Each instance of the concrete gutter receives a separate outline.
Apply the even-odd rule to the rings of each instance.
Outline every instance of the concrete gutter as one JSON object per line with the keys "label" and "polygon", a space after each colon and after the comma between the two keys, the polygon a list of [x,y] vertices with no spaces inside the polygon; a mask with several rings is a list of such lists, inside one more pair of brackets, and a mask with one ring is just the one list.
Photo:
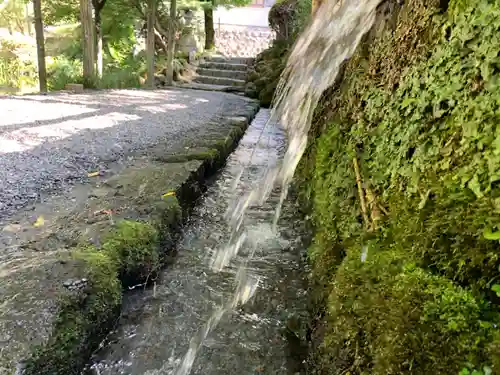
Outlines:
{"label": "concrete gutter", "polygon": [[115,174],[98,176],[92,184],[75,188],[81,189],[82,203],[70,212],[56,212],[46,205],[34,208],[33,215],[50,212],[49,223],[37,237],[22,239],[25,251],[20,258],[0,267],[0,272],[12,273],[0,287],[0,374],[49,375],[79,375],[92,354],[113,327],[120,313],[123,292],[128,288],[140,285],[145,287],[154,281],[160,269],[167,265],[175,254],[175,246],[180,230],[194,203],[204,190],[204,182],[218,170],[235,147],[258,110],[258,103],[249,100],[244,107],[206,126],[205,135],[195,140],[191,139],[180,150],[166,150],[162,143],[149,150],[129,166]]}

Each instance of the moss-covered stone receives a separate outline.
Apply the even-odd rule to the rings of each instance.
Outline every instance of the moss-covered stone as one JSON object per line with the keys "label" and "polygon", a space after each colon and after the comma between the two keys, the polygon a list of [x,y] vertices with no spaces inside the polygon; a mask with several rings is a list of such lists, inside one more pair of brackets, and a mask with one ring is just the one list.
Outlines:
{"label": "moss-covered stone", "polygon": [[145,281],[151,277],[155,276],[160,266],[159,241],[159,235],[157,229],[153,226],[147,223],[124,220],[118,223],[116,227],[104,240],[102,247],[102,251],[115,261],[118,266],[120,280],[124,286],[130,286]]}
{"label": "moss-covered stone", "polygon": [[256,59],[255,67],[253,72],[247,76],[247,82],[254,85],[253,89],[262,107],[269,107],[272,101],[273,95],[279,81],[280,75],[285,67],[287,54],[293,42],[291,41],[274,41],[270,48],[262,52]]}
{"label": "moss-covered stone", "polygon": [[[301,197],[309,202],[316,235],[309,252],[318,293],[326,310],[325,335],[319,338],[323,343],[316,359],[318,374],[441,374],[498,373],[498,297],[495,293],[500,262],[498,200],[499,195],[498,112],[498,31],[500,15],[497,5],[483,0],[471,0],[447,2],[412,0],[402,5],[387,1],[380,7],[376,25],[344,67],[336,85],[326,92],[314,116],[310,145],[299,169],[298,181],[302,187]],[[366,202],[365,210],[361,205],[354,162],[360,165],[361,192]]]}
{"label": "moss-covered stone", "polygon": [[107,253],[91,246],[75,249],[72,260],[81,264],[81,268],[85,270],[86,282],[82,290],[67,295],[61,298],[52,334],[47,343],[34,349],[32,356],[25,362],[24,375],[58,375],[79,374],[91,354],[118,316],[121,304],[122,287],[118,276],[120,272],[120,266],[116,258]]}

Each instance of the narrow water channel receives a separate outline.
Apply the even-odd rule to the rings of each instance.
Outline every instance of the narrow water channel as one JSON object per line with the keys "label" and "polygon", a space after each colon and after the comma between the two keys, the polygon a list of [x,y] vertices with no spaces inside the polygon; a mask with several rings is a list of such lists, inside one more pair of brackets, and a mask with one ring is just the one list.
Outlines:
{"label": "narrow water channel", "polygon": [[[98,375],[137,375],[176,374],[192,340],[217,308],[231,299],[235,289],[235,274],[240,263],[251,252],[256,251],[246,266],[251,278],[259,281],[257,290],[248,302],[222,318],[214,330],[208,334],[196,356],[190,374],[194,375],[299,374],[304,373],[303,363],[305,352],[304,346],[293,333],[298,327],[300,317],[306,314],[306,283],[300,239],[303,229],[301,221],[295,216],[292,204],[285,205],[276,235],[272,230],[274,209],[279,198],[279,192],[274,192],[269,201],[261,207],[249,209],[245,221],[247,239],[232,264],[221,272],[213,272],[209,265],[209,260],[215,249],[223,247],[229,239],[230,232],[224,216],[230,205],[257,184],[263,183],[266,170],[277,163],[285,152],[285,133],[275,124],[266,124],[270,111],[262,109],[257,115],[239,145],[206,193],[184,229],[174,264],[165,269],[161,278],[153,288],[135,290],[126,295],[123,315],[116,330],[95,356],[90,373]],[[243,168],[243,175],[238,179]]]}

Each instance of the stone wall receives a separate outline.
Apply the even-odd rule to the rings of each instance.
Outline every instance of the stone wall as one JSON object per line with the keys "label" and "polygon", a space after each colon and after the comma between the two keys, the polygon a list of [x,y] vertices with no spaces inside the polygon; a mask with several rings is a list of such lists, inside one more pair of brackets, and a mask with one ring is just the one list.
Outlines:
{"label": "stone wall", "polygon": [[220,25],[220,27],[216,25],[216,47],[219,52],[226,56],[254,57],[265,49],[269,47],[270,43],[274,38],[274,34],[269,28],[265,27],[226,25]]}

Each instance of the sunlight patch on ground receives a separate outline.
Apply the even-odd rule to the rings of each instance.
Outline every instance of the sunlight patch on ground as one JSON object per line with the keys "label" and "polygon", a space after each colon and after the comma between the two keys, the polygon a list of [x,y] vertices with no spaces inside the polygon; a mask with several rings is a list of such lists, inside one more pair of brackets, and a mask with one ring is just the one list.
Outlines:
{"label": "sunlight patch on ground", "polygon": [[0,138],[0,154],[24,151],[35,147],[47,141],[67,138],[83,130],[101,129],[113,127],[124,121],[130,121],[139,120],[140,116],[114,112],[99,116],[95,116],[77,120],[71,120],[35,127],[26,127],[13,131],[4,133]]}
{"label": "sunlight patch on ground", "polygon": [[90,113],[98,110],[84,105],[59,103],[46,103],[28,98],[30,99],[8,98],[0,98],[0,127],[14,125],[20,125],[38,121],[53,120],[61,117],[61,113],[64,113],[64,116],[72,116]]}

